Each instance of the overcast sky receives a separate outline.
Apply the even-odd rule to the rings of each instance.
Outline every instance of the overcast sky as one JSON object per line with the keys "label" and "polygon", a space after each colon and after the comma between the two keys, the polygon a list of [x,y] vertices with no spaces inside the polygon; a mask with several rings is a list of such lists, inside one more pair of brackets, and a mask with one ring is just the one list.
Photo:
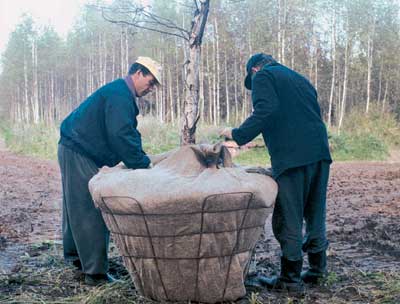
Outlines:
{"label": "overcast sky", "polygon": [[0,55],[4,51],[10,34],[15,28],[21,19],[22,14],[29,13],[34,18],[35,23],[43,25],[48,24],[52,24],[59,34],[64,35],[71,29],[74,22],[74,18],[79,15],[80,8],[86,3],[91,1],[87,0],[0,0]]}

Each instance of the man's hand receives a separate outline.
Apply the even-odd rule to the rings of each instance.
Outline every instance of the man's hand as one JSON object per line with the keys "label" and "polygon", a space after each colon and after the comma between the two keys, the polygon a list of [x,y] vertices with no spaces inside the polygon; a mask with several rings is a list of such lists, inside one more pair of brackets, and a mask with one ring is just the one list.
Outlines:
{"label": "man's hand", "polygon": [[222,137],[225,137],[223,138],[227,139],[231,140],[232,138],[232,128],[226,128],[222,130],[219,135]]}

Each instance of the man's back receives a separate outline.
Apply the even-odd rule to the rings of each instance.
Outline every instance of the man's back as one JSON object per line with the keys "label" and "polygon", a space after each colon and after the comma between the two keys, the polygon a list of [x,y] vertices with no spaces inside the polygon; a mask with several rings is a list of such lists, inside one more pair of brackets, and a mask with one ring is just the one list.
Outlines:
{"label": "man's back", "polygon": [[265,123],[265,127],[262,133],[268,147],[271,156],[271,160],[274,170],[274,174],[278,175],[286,169],[309,164],[322,159],[331,160],[329,150],[326,128],[321,118],[320,109],[317,99],[317,94],[314,88],[308,80],[296,72],[280,64],[275,64],[267,65],[254,76],[252,93],[253,103],[261,102],[274,104],[271,114]]}
{"label": "man's back", "polygon": [[[148,166],[148,159],[144,157],[141,144],[140,133],[136,130],[137,124],[136,116],[139,112],[133,95],[123,79],[118,79],[100,88],[90,96],[64,120],[61,126],[61,136],[60,143],[79,153],[83,154],[93,160],[100,167],[104,165],[113,166],[123,160],[127,166],[140,168]],[[135,150],[137,155],[135,158]]]}

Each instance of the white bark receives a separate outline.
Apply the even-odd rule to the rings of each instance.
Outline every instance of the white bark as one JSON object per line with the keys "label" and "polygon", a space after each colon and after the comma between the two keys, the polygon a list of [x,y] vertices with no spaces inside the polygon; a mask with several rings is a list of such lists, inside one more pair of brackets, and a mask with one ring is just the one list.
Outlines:
{"label": "white bark", "polygon": [[329,101],[328,110],[328,126],[331,127],[332,123],[332,112],[334,96],[335,91],[336,75],[336,13],[335,11],[333,15],[332,28],[332,34],[331,38],[332,50],[332,71],[331,84]]}
{"label": "white bark", "polygon": [[198,111],[199,95],[199,70],[201,51],[201,44],[205,26],[207,20],[209,8],[209,0],[200,0],[201,7],[200,10],[195,12],[195,15],[193,20],[189,44],[190,51],[189,52],[189,61],[186,66],[187,77],[185,83],[184,118],[181,136],[181,144],[194,144],[196,141],[195,135],[196,127],[199,117]]}

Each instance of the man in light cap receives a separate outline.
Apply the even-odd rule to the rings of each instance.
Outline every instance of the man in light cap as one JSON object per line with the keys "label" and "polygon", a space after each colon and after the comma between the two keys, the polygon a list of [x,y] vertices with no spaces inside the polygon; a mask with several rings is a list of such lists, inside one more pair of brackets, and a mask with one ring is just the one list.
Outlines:
{"label": "man in light cap", "polygon": [[[227,128],[220,134],[234,140],[240,145],[244,145],[261,133],[271,156],[272,174],[279,188],[272,219],[272,228],[281,248],[281,276],[270,278],[259,276],[259,283],[276,290],[284,290],[296,293],[302,293],[304,289],[302,281],[308,283],[316,283],[326,274],[326,251],[328,244],[326,236],[326,193],[331,159],[326,128],[321,118],[320,109],[317,98],[317,92],[308,80],[296,72],[279,63],[270,55],[259,53],[249,59],[246,68],[245,88],[252,90],[253,113],[236,129]],[[310,267],[307,272],[302,273],[302,251],[307,252]],[[306,232],[304,239],[302,234],[303,220],[305,220]]]}
{"label": "man in light cap", "polygon": [[141,135],[137,129],[137,117],[139,110],[135,98],[145,96],[157,85],[161,84],[161,66],[151,58],[145,57],[139,57],[131,67],[128,74],[125,78],[115,80],[99,88],[78,106],[61,124],[58,151],[58,158],[62,176],[63,198],[62,228],[64,257],[66,261],[81,269],[85,275],[85,283],[89,285],[96,285],[114,281],[108,273],[108,258],[109,232],[104,222],[100,211],[95,207],[88,189],[88,182],[98,171],[103,166],[114,166],[122,161],[128,168],[137,169],[151,168],[151,161],[142,148]]}

